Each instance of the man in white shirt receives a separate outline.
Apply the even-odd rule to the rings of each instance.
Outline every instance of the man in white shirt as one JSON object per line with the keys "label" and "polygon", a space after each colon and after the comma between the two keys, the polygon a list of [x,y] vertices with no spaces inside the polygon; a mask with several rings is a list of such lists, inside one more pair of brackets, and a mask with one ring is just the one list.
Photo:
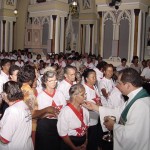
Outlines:
{"label": "man in white shirt", "polygon": [[92,58],[90,56],[87,58],[87,62],[84,63],[85,66],[90,69],[94,69],[95,67],[92,61]]}
{"label": "man in white shirt", "polygon": [[126,64],[127,61],[126,58],[122,58],[121,61],[121,65],[120,65],[115,69],[118,71],[120,71],[126,68],[128,68],[128,66]]}
{"label": "man in white shirt", "polygon": [[104,73],[103,75],[104,68],[107,63],[103,61],[97,64],[99,65],[95,66],[97,67],[93,69],[96,73],[97,83],[96,83],[99,90],[100,86],[99,88],[100,85],[100,81],[103,79]]}
{"label": "man in white shirt", "polygon": [[2,68],[0,76],[0,93],[4,92],[3,91],[3,84],[7,82],[8,80],[9,82],[9,75],[10,61],[9,59],[2,59],[1,62],[1,68]]}
{"label": "man in white shirt", "polygon": [[[97,105],[90,103],[85,104],[85,108],[86,107],[92,110],[99,111],[100,115],[100,117],[104,116],[108,116],[104,118],[105,122],[104,123],[107,129],[109,130],[113,130],[114,144],[114,150],[149,150],[150,148],[150,112],[150,97],[148,93],[141,87],[142,85],[142,80],[139,74],[134,69],[130,68],[125,68],[120,74],[118,80],[118,87],[122,93],[123,94],[128,96],[129,98],[125,105],[119,109],[111,109],[102,107],[98,107]],[[114,123],[116,122],[109,117],[111,116],[115,116],[117,121],[120,115],[119,123]]]}
{"label": "man in white shirt", "polygon": [[150,82],[150,60],[147,60],[147,67],[143,69],[143,70],[141,74],[141,75],[144,81],[149,82]]}
{"label": "man in white shirt", "polygon": [[[10,61],[9,59],[2,59],[1,62],[1,67],[2,69],[0,75],[0,96],[3,91],[3,84],[5,84],[8,80],[9,82],[9,75]],[[0,102],[0,112],[3,116],[3,114],[5,110],[8,106],[8,104],[1,100],[3,99],[1,97]]]}

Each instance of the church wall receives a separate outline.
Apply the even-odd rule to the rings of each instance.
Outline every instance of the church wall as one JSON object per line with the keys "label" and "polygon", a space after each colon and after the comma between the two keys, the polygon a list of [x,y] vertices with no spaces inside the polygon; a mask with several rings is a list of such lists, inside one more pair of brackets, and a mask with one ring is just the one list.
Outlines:
{"label": "church wall", "polygon": [[27,19],[26,21],[27,17],[28,11],[27,12],[28,8],[29,0],[18,0],[17,8],[18,10],[18,14],[16,23],[15,28],[15,39],[14,48],[17,49],[24,49],[25,35],[25,30]]}
{"label": "church wall", "polygon": [[121,57],[119,58],[124,58],[128,59],[128,51],[129,37],[129,21],[127,20],[121,20],[120,25],[120,29],[119,42],[119,47],[118,45],[119,49],[118,55]]}

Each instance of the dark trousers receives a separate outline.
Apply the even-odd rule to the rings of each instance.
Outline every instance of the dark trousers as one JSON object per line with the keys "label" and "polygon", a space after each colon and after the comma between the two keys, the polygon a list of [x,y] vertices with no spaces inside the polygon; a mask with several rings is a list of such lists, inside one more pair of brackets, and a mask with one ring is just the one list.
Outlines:
{"label": "dark trousers", "polygon": [[[71,140],[75,146],[80,146],[84,144],[86,139],[86,136],[81,137],[71,136],[70,137]],[[61,150],[72,150],[62,139],[61,144]]]}
{"label": "dark trousers", "polygon": [[49,119],[45,118],[43,119],[39,119],[37,122],[37,126],[35,138],[35,150],[60,150],[60,147],[61,139],[58,134],[57,129],[57,125],[56,127],[57,121],[56,119]]}
{"label": "dark trousers", "polygon": [[[102,150],[113,150],[113,141],[111,142],[107,142],[109,141],[102,140]],[[108,132],[103,132],[103,136],[104,135],[108,134]],[[111,133],[113,137],[113,133],[111,131]]]}
{"label": "dark trousers", "polygon": [[99,139],[98,134],[99,136],[98,131],[98,125],[94,125],[96,126],[90,126],[88,129],[88,139],[87,150],[98,150],[98,137]]}

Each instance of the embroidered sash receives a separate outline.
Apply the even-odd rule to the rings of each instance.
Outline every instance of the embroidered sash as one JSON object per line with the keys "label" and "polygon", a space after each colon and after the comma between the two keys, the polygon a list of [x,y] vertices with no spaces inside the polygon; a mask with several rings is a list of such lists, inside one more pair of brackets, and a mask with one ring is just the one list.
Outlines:
{"label": "embroidered sash", "polygon": [[55,100],[52,100],[52,106],[58,109],[59,110],[61,110],[63,106],[64,105],[58,105],[60,106],[56,105],[57,104],[53,101]]}
{"label": "embroidered sash", "polygon": [[[95,90],[97,89],[95,89],[97,87],[93,86],[92,87],[86,84],[86,83],[84,84],[90,88],[90,89],[94,90],[95,94],[96,97],[92,99],[96,104],[100,104],[101,103],[101,99],[100,98],[97,94]],[[94,87],[95,87],[95,88],[94,88]]]}
{"label": "embroidered sash", "polygon": [[87,130],[88,126],[86,126],[83,120],[83,111],[81,107],[80,113],[71,103],[66,104],[68,105],[78,118],[81,122],[81,127],[75,129],[77,133],[77,136],[84,136]]}
{"label": "embroidered sash", "polygon": [[[59,106],[55,103],[53,99],[52,100],[52,106],[58,109],[59,110],[61,110],[63,106],[64,105],[59,105]],[[52,98],[53,98],[56,92],[56,89],[52,95],[47,92],[44,90],[45,93]],[[50,115],[46,118],[50,118],[48,119],[53,118],[54,118],[54,117]]]}
{"label": "embroidered sash", "polygon": [[125,125],[127,120],[127,115],[129,110],[134,103],[135,102],[138,100],[141,100],[141,98],[148,97],[150,96],[145,89],[142,89],[142,90],[137,93],[137,94],[129,103],[125,108],[122,113],[119,121],[119,124]]}
{"label": "embroidered sash", "polygon": [[96,93],[95,91],[96,97],[93,99],[91,100],[95,101],[96,105],[97,104],[101,103],[101,99],[100,98]]}

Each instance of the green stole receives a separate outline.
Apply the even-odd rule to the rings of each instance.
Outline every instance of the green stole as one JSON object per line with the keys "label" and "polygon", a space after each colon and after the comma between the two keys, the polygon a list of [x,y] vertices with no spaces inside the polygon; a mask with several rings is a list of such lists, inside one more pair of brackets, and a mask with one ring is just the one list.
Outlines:
{"label": "green stole", "polygon": [[149,97],[150,96],[145,89],[143,89],[139,91],[136,95],[129,103],[125,108],[122,113],[119,121],[119,124],[125,125],[125,124],[127,120],[127,115],[130,108],[134,103],[136,101],[142,99],[140,98]]}

